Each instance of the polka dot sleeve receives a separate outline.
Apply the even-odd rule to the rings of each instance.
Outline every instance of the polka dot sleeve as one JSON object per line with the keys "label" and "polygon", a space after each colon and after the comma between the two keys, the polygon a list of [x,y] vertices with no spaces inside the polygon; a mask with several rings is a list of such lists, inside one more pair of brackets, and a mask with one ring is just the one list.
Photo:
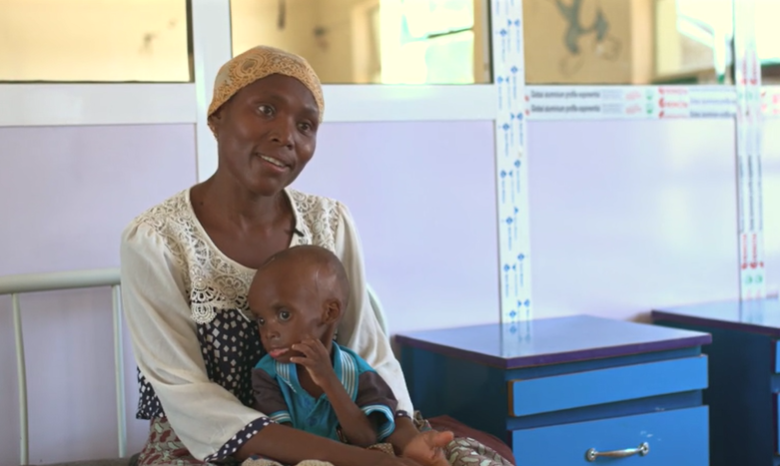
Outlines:
{"label": "polka dot sleeve", "polygon": [[[262,417],[252,422],[226,442],[217,452],[205,458],[206,462],[222,460],[231,456],[247,441],[255,435],[261,430],[273,422],[272,420],[266,417]],[[410,415],[405,411],[399,409],[396,413],[396,419],[401,417],[410,418]]]}
{"label": "polka dot sleeve", "polygon": [[247,441],[267,426],[274,422],[266,417],[261,417],[249,424],[229,440],[215,453],[205,458],[204,461],[207,462],[222,460],[231,456]]}
{"label": "polka dot sleeve", "polygon": [[[237,310],[224,309],[207,324],[199,324],[194,321],[187,290],[182,278],[186,273],[161,234],[145,223],[132,226],[124,232],[121,248],[121,262],[123,311],[132,342],[138,368],[155,394],[142,399],[142,416],[159,417],[161,409],[182,442],[194,458],[201,460],[216,453],[220,458],[224,448],[230,445],[230,433],[242,432],[238,438],[245,442],[245,435],[261,429],[267,413],[259,413],[247,404],[252,396],[250,379],[236,374],[249,374],[248,361],[258,357],[259,337],[253,342],[247,337],[240,341],[241,332],[247,333],[240,323],[248,320],[237,315]],[[225,321],[235,333],[230,333],[228,344],[224,341]],[[202,339],[214,346],[213,350],[202,344]]]}

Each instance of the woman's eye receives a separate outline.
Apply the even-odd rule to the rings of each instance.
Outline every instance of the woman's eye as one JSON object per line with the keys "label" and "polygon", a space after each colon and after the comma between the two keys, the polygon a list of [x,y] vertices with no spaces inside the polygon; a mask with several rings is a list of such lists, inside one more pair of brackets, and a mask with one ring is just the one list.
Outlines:
{"label": "woman's eye", "polygon": [[280,311],[279,314],[279,319],[282,321],[286,321],[290,319],[291,315],[289,311]]}
{"label": "woman's eye", "polygon": [[267,116],[271,116],[273,115],[275,111],[273,107],[268,105],[261,105],[257,108],[261,113]]}
{"label": "woman's eye", "polygon": [[308,123],[301,123],[300,122],[299,127],[302,131],[309,131],[312,129],[312,125]]}
{"label": "woman's eye", "polygon": [[262,318],[257,318],[256,320],[258,325],[262,326],[263,325],[265,324],[265,320]]}

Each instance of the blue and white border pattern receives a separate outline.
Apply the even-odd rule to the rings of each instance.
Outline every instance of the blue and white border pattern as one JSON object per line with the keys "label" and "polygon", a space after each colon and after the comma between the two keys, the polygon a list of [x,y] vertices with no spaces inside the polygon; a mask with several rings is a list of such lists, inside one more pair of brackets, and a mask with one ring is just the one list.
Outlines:
{"label": "blue and white border pattern", "polygon": [[495,124],[495,166],[496,172],[501,311],[501,321],[510,333],[522,333],[520,322],[532,319],[529,245],[528,163],[525,154],[526,119],[523,27],[522,18],[522,0],[492,0],[491,7],[493,79],[497,90],[497,110]]}
{"label": "blue and white border pattern", "polygon": [[754,1],[735,2],[734,10],[736,31],[735,44],[736,59],[735,76],[737,95],[737,110],[736,114],[738,213],[740,288],[740,298],[744,300],[765,298],[766,286],[764,274],[763,223],[761,169],[761,145],[763,134],[761,84],[761,71],[757,53],[754,27],[756,10]]}

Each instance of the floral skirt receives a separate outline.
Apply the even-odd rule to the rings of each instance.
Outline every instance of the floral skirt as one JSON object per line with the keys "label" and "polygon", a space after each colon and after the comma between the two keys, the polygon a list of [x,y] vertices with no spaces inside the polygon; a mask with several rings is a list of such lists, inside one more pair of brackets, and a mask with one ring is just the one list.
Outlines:
{"label": "floral skirt", "polygon": [[[157,418],[151,421],[149,437],[136,462],[136,466],[199,466],[213,464],[217,466],[239,466],[238,461],[229,459],[215,463],[207,463],[193,457],[175,433],[166,418]],[[451,465],[456,466],[513,466],[511,462],[503,457],[493,449],[471,438],[465,437],[456,437],[445,449],[445,455]],[[251,458],[244,461],[240,466],[284,466],[275,461],[261,458]],[[414,420],[420,431],[431,430],[430,424],[421,418],[418,414]],[[328,463],[315,460],[308,460],[298,464],[298,466],[333,466]],[[385,444],[381,444],[371,448],[381,450],[393,455],[392,448]]]}

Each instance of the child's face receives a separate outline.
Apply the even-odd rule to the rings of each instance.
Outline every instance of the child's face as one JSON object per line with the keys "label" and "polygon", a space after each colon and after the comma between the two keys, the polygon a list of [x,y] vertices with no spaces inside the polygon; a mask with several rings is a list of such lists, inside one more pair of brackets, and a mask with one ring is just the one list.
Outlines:
{"label": "child's face", "polygon": [[331,311],[318,289],[316,273],[300,267],[288,274],[285,266],[268,268],[258,273],[249,291],[249,306],[257,320],[259,333],[264,347],[271,357],[281,362],[289,362],[290,357],[302,355],[291,350],[292,345],[307,339],[319,339],[328,350],[333,336],[334,321]]}

